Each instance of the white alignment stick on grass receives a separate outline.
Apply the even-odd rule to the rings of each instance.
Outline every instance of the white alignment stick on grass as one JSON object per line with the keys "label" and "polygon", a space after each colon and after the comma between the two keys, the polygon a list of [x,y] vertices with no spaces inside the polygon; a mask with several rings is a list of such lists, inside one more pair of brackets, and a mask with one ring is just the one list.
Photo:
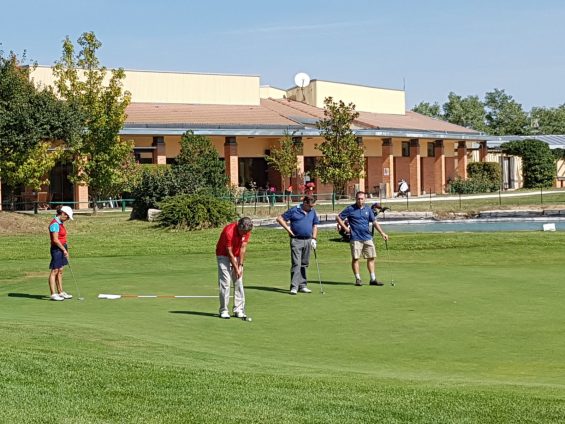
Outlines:
{"label": "white alignment stick on grass", "polygon": [[101,299],[114,300],[124,298],[212,298],[217,299],[218,297],[217,295],[213,296],[205,295],[143,295],[121,294],[99,294],[97,299]]}

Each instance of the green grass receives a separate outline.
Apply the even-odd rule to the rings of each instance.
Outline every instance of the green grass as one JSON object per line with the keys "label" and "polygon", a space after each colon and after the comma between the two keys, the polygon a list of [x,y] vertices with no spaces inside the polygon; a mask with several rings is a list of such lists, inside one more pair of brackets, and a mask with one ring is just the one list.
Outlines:
{"label": "green grass", "polygon": [[[391,234],[389,263],[385,254],[379,258],[380,278],[389,283],[392,273],[396,287],[353,287],[347,245],[333,241],[335,232],[321,231],[319,257],[326,295],[319,295],[315,262],[310,267],[312,295],[288,296],[289,250],[283,231],[255,229],[249,248],[245,280],[248,311],[254,322],[217,319],[217,299],[125,299],[109,301],[95,299],[98,293],[216,295],[214,248],[218,230],[191,233],[163,231],[143,222],[129,222],[125,216],[78,217],[69,227],[72,265],[85,301],[50,302],[41,297],[47,293],[48,238],[46,234],[0,236],[0,397],[0,422],[74,422],[339,423],[368,422],[463,423],[557,423],[565,421],[565,309],[563,305],[565,233]],[[64,279],[67,290],[77,295],[68,269]],[[47,216],[31,218],[47,223]]]}

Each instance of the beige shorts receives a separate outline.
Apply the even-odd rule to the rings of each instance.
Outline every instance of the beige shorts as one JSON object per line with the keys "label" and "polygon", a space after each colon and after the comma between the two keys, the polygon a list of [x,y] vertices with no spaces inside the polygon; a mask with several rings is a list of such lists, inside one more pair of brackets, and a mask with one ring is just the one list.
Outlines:
{"label": "beige shorts", "polygon": [[366,259],[371,259],[376,257],[376,251],[372,238],[371,240],[361,241],[350,241],[351,252],[352,258],[357,260],[361,258],[361,256]]}

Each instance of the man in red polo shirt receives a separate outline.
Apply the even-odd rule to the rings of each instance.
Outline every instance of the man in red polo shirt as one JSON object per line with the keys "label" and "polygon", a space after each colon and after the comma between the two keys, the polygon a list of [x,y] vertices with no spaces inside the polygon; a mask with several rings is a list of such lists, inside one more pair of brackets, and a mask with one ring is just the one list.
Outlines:
{"label": "man in red polo shirt", "polygon": [[218,269],[218,276],[220,308],[219,307],[220,318],[226,319],[230,318],[228,307],[229,303],[230,287],[232,280],[234,283],[234,301],[233,312],[235,317],[240,318],[246,318],[245,309],[245,299],[243,285],[243,267],[246,249],[247,244],[249,240],[253,226],[251,219],[247,217],[243,217],[239,221],[226,225],[223,230],[217,243],[216,250]]}

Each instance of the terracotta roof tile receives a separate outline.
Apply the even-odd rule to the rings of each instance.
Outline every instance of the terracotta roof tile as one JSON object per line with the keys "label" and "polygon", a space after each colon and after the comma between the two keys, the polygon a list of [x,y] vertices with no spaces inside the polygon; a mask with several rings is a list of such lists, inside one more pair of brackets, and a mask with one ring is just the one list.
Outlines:
{"label": "terracotta roof tile", "polygon": [[293,126],[297,123],[262,106],[234,105],[206,105],[184,104],[144,103],[133,103],[128,106],[126,124],[195,124],[202,125],[206,124],[215,125],[256,125]]}
{"label": "terracotta roof tile", "polygon": [[[324,110],[304,103],[287,99],[261,99],[260,104],[256,106],[240,105],[207,105],[185,104],[145,103],[133,103],[128,106],[126,124],[156,124],[210,125],[259,126],[300,126],[307,125],[312,127],[316,120],[324,117]],[[433,131],[478,134],[476,131],[423,115],[408,110],[405,115],[384,114],[365,112],[360,112],[359,116],[355,122],[355,127],[361,128]]]}

